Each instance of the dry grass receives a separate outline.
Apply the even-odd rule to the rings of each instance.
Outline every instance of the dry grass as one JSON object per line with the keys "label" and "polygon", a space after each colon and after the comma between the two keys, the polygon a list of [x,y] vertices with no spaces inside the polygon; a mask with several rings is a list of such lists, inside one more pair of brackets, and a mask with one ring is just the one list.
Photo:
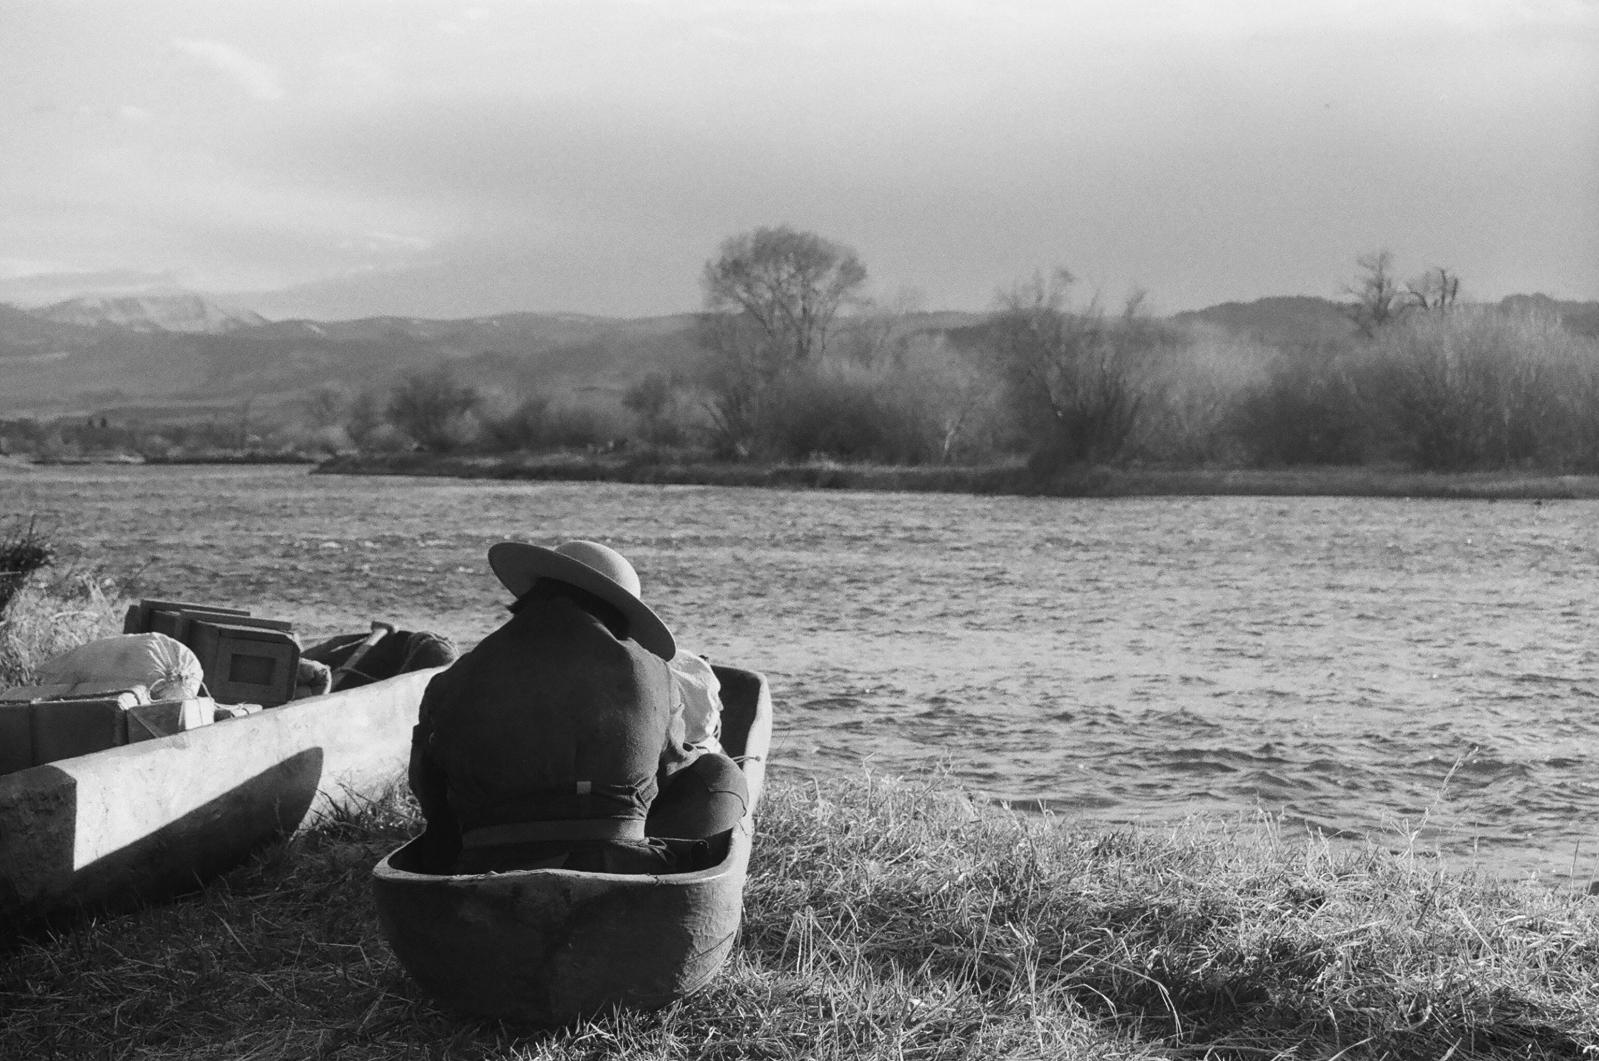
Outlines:
{"label": "dry grass", "polygon": [[21,582],[0,614],[0,688],[29,684],[36,668],[50,658],[86,642],[119,632],[126,604],[115,587],[102,578],[74,569],[36,572]]}
{"label": "dry grass", "polygon": [[[960,810],[960,802],[904,782],[889,782],[859,793],[813,794],[810,823],[785,818],[772,823],[773,848],[788,861],[762,880],[783,882],[792,922],[816,929],[784,928],[786,953],[803,958],[808,937],[847,941],[848,962],[885,975],[890,969],[983,1001],[986,1012],[1024,1022],[1073,1013],[1183,1056],[1329,1057],[1340,1050],[1371,1057],[1578,1057],[1599,1031],[1599,917],[1588,897],[1476,878],[1444,875],[1430,864],[1373,850],[1342,851],[1200,826],[1182,835],[1081,830],[1042,821]],[[817,878],[816,863],[833,868],[833,879]]]}
{"label": "dry grass", "polygon": [[272,850],[195,897],[27,943],[0,959],[0,1057],[132,1058],[663,1058],[1327,1058],[1589,1058],[1599,1030],[1599,917],[1587,896],[1440,873],[1426,862],[1371,850],[1342,851],[1202,825],[1179,834],[1081,829],[1053,820],[975,807],[939,780],[865,780],[828,787],[777,778],[769,790],[752,865],[742,945],[727,969],[707,990],[659,1013],[618,1015],[551,1032],[455,1018],[434,1008],[399,970],[377,931],[368,883],[370,866],[416,828],[412,806],[399,795]]}

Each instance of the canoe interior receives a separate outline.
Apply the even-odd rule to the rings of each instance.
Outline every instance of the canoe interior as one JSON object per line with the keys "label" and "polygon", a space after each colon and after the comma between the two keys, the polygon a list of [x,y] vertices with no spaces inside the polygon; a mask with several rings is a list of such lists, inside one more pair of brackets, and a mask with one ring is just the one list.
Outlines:
{"label": "canoe interior", "polygon": [[148,741],[121,746],[0,776],[0,947],[40,926],[65,923],[85,912],[122,909],[183,893],[238,865],[263,846],[333,810],[377,795],[403,777],[411,731],[424,687],[437,669],[412,672],[356,689],[306,699],[255,714]]}
{"label": "canoe interior", "polygon": [[720,843],[715,864],[703,870],[667,875],[625,875],[547,869],[459,876],[422,872],[414,840],[382,860],[374,870],[373,885],[381,929],[404,968],[426,993],[451,1010],[545,1026],[563,1025],[613,1007],[655,1009],[699,989],[722,967],[732,949],[741,920],[743,888],[770,738],[772,706],[765,678],[756,672],[718,667],[724,705],[722,743],[745,772],[752,801],[744,819]]}

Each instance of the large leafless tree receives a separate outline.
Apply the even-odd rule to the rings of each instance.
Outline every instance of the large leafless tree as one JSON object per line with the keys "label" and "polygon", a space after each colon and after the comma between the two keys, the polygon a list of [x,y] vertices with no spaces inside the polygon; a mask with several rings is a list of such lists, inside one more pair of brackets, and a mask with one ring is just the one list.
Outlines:
{"label": "large leafless tree", "polygon": [[1394,274],[1393,254],[1385,249],[1359,256],[1357,262],[1360,272],[1354,283],[1344,290],[1355,300],[1346,306],[1347,311],[1363,335],[1370,337],[1375,335],[1382,327],[1399,318],[1410,305],[1409,298]]}
{"label": "large leafless tree", "polygon": [[843,311],[859,298],[868,273],[852,248],[814,234],[780,226],[761,228],[724,240],[717,258],[706,263],[702,279],[705,312],[701,316],[701,342],[711,354],[707,382],[712,396],[711,413],[725,449],[747,449],[761,430],[766,404],[785,374],[818,365],[826,355]]}
{"label": "large leafless tree", "polygon": [[1080,312],[1071,310],[1067,297],[1073,278],[1066,270],[1058,270],[1049,277],[1038,275],[1003,294],[988,324],[988,345],[1007,390],[1017,424],[1032,440],[1035,468],[1046,471],[1078,464],[1114,461],[1123,454],[1140,421],[1147,393],[1141,362],[1160,341],[1157,328],[1140,315],[1139,297],[1132,298],[1121,317],[1108,317],[1095,302]]}

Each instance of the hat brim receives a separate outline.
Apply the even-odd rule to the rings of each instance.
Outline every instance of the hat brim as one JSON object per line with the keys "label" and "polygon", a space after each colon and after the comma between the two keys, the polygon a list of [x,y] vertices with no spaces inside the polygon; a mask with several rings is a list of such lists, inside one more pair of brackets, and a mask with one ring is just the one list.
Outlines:
{"label": "hat brim", "polygon": [[550,578],[589,592],[620,610],[628,622],[629,636],[647,650],[669,662],[676,654],[675,639],[661,619],[642,601],[619,583],[586,564],[546,547],[518,542],[501,542],[491,547],[488,554],[489,564],[495,575],[516,598],[523,597],[538,579]]}

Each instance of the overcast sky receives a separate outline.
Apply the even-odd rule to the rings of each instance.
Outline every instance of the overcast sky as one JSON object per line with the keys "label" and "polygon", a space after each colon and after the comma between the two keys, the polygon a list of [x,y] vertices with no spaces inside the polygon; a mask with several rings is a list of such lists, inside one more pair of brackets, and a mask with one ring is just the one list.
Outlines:
{"label": "overcast sky", "polygon": [[1065,266],[1109,300],[1141,287],[1161,312],[1287,293],[1338,297],[1362,252],[1390,248],[1403,276],[1448,265],[1476,299],[1537,290],[1562,298],[1599,299],[1599,0],[980,0],[496,0],[473,5],[415,0],[4,0],[0,20],[0,300],[31,304],[75,294],[178,287],[227,294],[271,316],[351,317],[382,313],[451,317],[529,309],[634,316],[698,309],[700,270],[726,236],[784,222],[853,246],[883,300],[913,295],[924,309],[986,309],[998,290],[1037,270]]}

